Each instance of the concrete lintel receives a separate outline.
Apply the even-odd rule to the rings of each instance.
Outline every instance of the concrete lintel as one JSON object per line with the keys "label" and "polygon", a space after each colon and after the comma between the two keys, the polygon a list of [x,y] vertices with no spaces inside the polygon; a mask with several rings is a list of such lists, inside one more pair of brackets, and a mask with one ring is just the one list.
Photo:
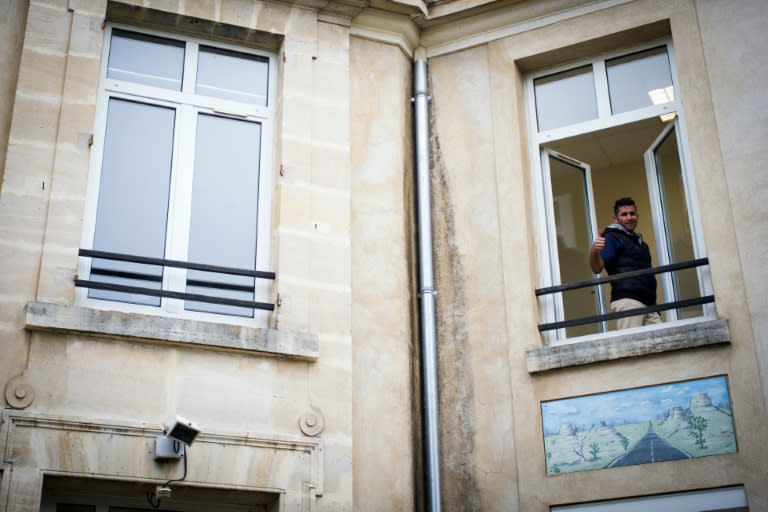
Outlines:
{"label": "concrete lintel", "polygon": [[[40,505],[19,507],[18,503],[39,500],[43,474],[129,482],[152,483],[166,480],[177,473],[178,469],[165,463],[158,464],[152,455],[155,437],[162,433],[162,425],[138,420],[59,415],[6,409],[1,415],[5,424],[1,444],[3,456],[12,463],[15,482],[13,496],[16,506],[9,506],[9,510],[38,510]],[[322,496],[324,485],[323,439],[298,435],[251,432],[209,432],[204,429],[190,450],[194,453],[187,460],[190,477],[185,483],[189,487],[281,494],[291,502],[303,504],[290,510],[309,512],[313,496]],[[7,483],[10,479],[10,465],[0,464],[1,476]],[[243,471],[231,460],[247,460],[252,471]],[[36,478],[30,483],[30,475]]]}
{"label": "concrete lintel", "polygon": [[731,343],[727,320],[722,319],[706,320],[654,328],[634,329],[630,332],[613,334],[567,344],[527,350],[527,367],[529,374],[550,370],[657,353]]}
{"label": "concrete lintel", "polygon": [[223,23],[214,20],[198,18],[151,8],[111,1],[107,3],[106,19],[115,23],[139,24],[139,26],[211,38],[218,40],[226,41],[274,52],[278,51],[282,44],[285,35]]}
{"label": "concrete lintel", "polygon": [[314,334],[264,328],[256,328],[234,325],[105,310],[41,302],[29,302],[26,306],[26,330],[77,334],[143,341],[179,344],[186,346],[219,350],[231,350],[287,357],[313,361],[319,357],[319,338]]}

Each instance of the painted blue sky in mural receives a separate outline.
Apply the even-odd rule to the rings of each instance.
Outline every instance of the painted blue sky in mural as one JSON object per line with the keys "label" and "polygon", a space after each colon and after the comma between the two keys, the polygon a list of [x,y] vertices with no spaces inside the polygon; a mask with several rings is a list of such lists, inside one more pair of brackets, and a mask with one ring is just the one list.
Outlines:
{"label": "painted blue sky in mural", "polygon": [[567,422],[581,428],[590,428],[597,419],[610,425],[618,425],[640,422],[666,414],[673,407],[688,408],[691,396],[695,393],[707,393],[713,404],[722,408],[731,409],[724,375],[710,378],[627,390],[560,400],[542,403],[542,412],[543,428],[545,435],[557,434],[561,426]]}

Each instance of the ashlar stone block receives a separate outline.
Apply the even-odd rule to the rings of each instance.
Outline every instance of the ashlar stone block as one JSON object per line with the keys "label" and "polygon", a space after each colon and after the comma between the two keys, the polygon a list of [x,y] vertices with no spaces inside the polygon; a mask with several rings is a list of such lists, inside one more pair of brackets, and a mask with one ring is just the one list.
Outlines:
{"label": "ashlar stone block", "polygon": [[[31,1],[27,19],[27,27],[24,46],[25,50],[34,49],[60,55],[66,54],[69,44],[70,27],[72,14],[67,9],[66,2],[61,2],[57,5],[53,4],[43,4]],[[24,61],[21,66],[24,67]]]}

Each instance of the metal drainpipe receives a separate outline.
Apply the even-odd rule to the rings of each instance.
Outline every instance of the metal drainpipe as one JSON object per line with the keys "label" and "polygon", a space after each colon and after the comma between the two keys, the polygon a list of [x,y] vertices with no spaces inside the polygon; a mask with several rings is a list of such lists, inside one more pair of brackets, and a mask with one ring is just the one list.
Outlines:
{"label": "metal drainpipe", "polygon": [[417,215],[420,315],[421,338],[422,398],[427,495],[427,512],[442,512],[441,499],[440,449],[435,312],[435,300],[436,292],[434,288],[433,272],[431,204],[429,157],[429,131],[427,77],[426,50],[422,47],[418,47],[414,56],[414,112],[416,175]]}

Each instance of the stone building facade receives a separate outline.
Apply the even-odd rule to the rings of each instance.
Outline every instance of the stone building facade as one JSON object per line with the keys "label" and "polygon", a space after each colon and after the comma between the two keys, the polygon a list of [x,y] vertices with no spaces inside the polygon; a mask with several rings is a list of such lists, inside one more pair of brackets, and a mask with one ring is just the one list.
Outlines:
{"label": "stone building facade", "polygon": [[[766,117],[766,6],[760,0],[516,0],[500,1],[340,0],[6,0],[0,7],[0,177],[0,378],[5,396],[0,431],[0,509],[12,512],[122,509],[296,511],[428,511],[421,367],[412,83],[415,58],[428,63],[430,172],[435,265],[441,500],[445,511],[658,510],[768,510],[768,379],[766,256],[768,248]],[[592,238],[610,221],[612,200],[623,195],[636,197],[642,230],[659,266],[697,260],[696,267],[658,275],[660,303],[694,301],[662,311],[664,324],[619,332],[611,320],[576,325],[556,323],[606,312],[608,286],[547,294],[542,289],[588,278],[587,251]],[[158,458],[156,445],[179,416],[201,429],[183,457]],[[218,280],[211,266],[243,269]],[[215,296],[213,304],[183,293]],[[127,264],[104,252],[134,258]]]}

